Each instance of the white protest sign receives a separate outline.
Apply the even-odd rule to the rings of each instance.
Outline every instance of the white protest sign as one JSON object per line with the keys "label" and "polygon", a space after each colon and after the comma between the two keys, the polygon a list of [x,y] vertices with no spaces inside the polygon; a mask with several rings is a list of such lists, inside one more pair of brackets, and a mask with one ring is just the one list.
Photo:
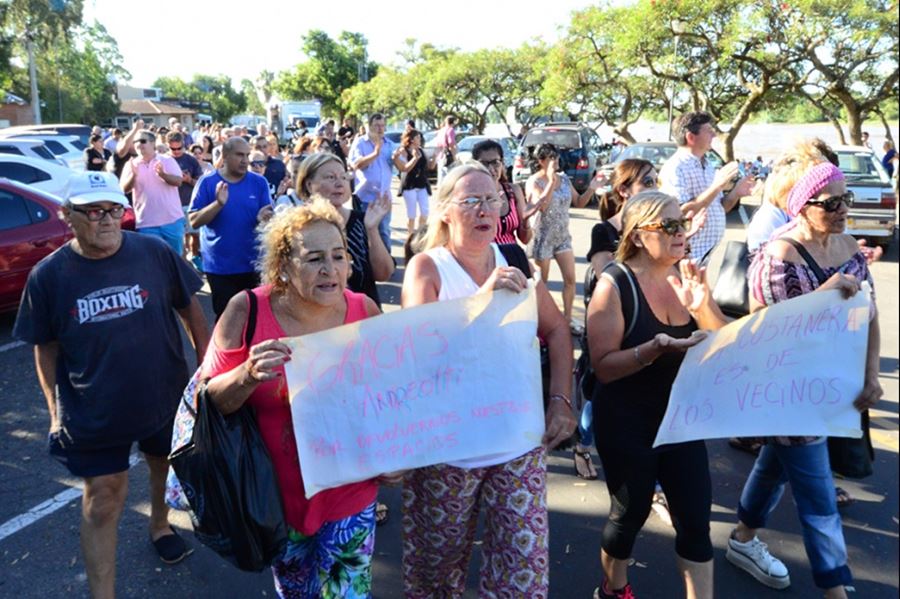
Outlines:
{"label": "white protest sign", "polygon": [[666,413],[656,436],[654,446],[700,439],[759,436],[815,435],[861,437],[860,415],[851,404],[862,390],[869,323],[869,286],[864,284],[864,290],[844,301],[836,290],[812,293],[779,303],[727,325],[687,352],[672,388]]}
{"label": "white protest sign", "polygon": [[537,307],[534,287],[531,283],[528,290],[519,294],[503,291],[414,307],[313,334],[286,340],[292,349],[292,359],[285,367],[297,448],[307,498],[326,488],[369,479],[382,473],[459,460],[520,451],[524,453],[540,445],[544,427],[539,349],[536,341]]}

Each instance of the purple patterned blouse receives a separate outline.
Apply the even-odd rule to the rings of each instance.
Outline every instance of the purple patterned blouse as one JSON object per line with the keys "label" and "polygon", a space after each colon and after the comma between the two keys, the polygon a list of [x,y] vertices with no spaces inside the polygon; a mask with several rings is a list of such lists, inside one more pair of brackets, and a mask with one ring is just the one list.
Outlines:
{"label": "purple patterned blouse", "polygon": [[[750,291],[757,301],[767,306],[815,291],[823,282],[818,281],[812,269],[808,265],[783,261],[768,254],[763,246],[754,255],[748,273]],[[838,272],[868,281],[874,294],[874,283],[865,258],[861,252],[856,252],[852,257],[838,267],[821,268],[827,279]],[[822,438],[814,436],[777,436],[766,438],[782,445],[801,445],[810,443]]]}

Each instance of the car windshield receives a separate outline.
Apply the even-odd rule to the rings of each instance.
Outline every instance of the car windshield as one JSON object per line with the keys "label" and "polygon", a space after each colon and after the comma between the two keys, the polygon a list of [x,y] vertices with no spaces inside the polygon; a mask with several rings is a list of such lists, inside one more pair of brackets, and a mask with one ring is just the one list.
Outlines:
{"label": "car windshield", "polygon": [[839,167],[849,181],[862,182],[872,182],[890,184],[890,180],[886,172],[873,155],[865,152],[838,152],[839,163]]}
{"label": "car windshield", "polygon": [[641,159],[646,160],[654,164],[658,168],[669,158],[674,154],[677,148],[673,145],[654,145],[652,146],[639,144],[635,144],[627,147],[620,153],[616,161],[620,161],[626,159]]}
{"label": "car windshield", "polygon": [[84,150],[87,146],[78,139],[72,139],[70,142],[76,149],[80,150]]}
{"label": "car windshield", "polygon": [[523,142],[523,146],[528,147],[533,147],[544,143],[548,143],[552,144],[558,148],[563,148],[568,149],[581,147],[581,139],[579,133],[573,130],[550,128],[545,128],[535,129],[528,132]]}
{"label": "car windshield", "polygon": [[48,160],[55,161],[55,156],[49,151],[45,145],[39,145],[33,147],[33,151],[39,156],[44,159]]}
{"label": "car windshield", "polygon": [[473,137],[468,137],[459,142],[457,146],[460,151],[471,151],[477,143],[488,139],[490,138],[479,136],[471,136]]}

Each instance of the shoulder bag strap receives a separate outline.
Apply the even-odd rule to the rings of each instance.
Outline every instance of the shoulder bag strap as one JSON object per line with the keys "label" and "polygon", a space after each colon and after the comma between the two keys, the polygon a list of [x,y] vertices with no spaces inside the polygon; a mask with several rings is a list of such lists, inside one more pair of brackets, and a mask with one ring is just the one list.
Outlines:
{"label": "shoulder bag strap", "polygon": [[[636,326],[639,312],[639,301],[637,292],[636,283],[629,269],[619,262],[611,262],[604,269],[601,275],[613,284],[619,293],[622,304],[622,311],[627,323],[626,329],[623,335],[623,339],[629,336]],[[624,295],[617,281],[617,275],[612,272],[615,269],[619,271],[618,277],[624,277],[628,282],[630,293]]]}
{"label": "shoulder bag strap", "polygon": [[509,265],[517,268],[523,272],[527,278],[532,278],[531,266],[523,249],[517,244],[498,244],[499,249]]}
{"label": "shoulder bag strap", "polygon": [[796,240],[788,237],[781,237],[780,240],[787,242],[793,246],[805,261],[810,268],[814,273],[820,285],[824,284],[827,279],[827,277],[822,269],[803,245]]}
{"label": "shoulder bag strap", "polygon": [[249,310],[245,335],[245,345],[249,348],[251,342],[255,331],[257,316],[257,311],[258,307],[256,294],[251,290],[246,290],[245,293],[247,294],[249,305]]}

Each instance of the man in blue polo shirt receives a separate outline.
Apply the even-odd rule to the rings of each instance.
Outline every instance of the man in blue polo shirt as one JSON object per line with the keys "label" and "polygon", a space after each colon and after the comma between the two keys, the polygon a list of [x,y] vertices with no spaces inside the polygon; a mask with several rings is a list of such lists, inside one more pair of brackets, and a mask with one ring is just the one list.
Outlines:
{"label": "man in blue polo shirt", "polygon": [[[349,164],[355,171],[355,191],[361,202],[361,209],[365,211],[369,204],[384,194],[391,195],[392,155],[395,148],[392,141],[384,137],[386,127],[384,115],[375,112],[369,119],[368,134],[357,138],[351,147],[349,155]],[[389,212],[379,225],[379,233],[386,247],[390,252],[390,225],[391,213]]]}
{"label": "man in blue polo shirt", "polygon": [[272,206],[268,183],[262,176],[248,171],[250,146],[242,137],[231,137],[222,145],[223,167],[201,178],[196,187],[189,210],[191,227],[201,230],[201,251],[204,269],[210,286],[213,309],[218,319],[231,297],[245,289],[250,289],[259,285],[259,277],[255,264],[258,258],[256,230],[258,223],[272,217]]}

